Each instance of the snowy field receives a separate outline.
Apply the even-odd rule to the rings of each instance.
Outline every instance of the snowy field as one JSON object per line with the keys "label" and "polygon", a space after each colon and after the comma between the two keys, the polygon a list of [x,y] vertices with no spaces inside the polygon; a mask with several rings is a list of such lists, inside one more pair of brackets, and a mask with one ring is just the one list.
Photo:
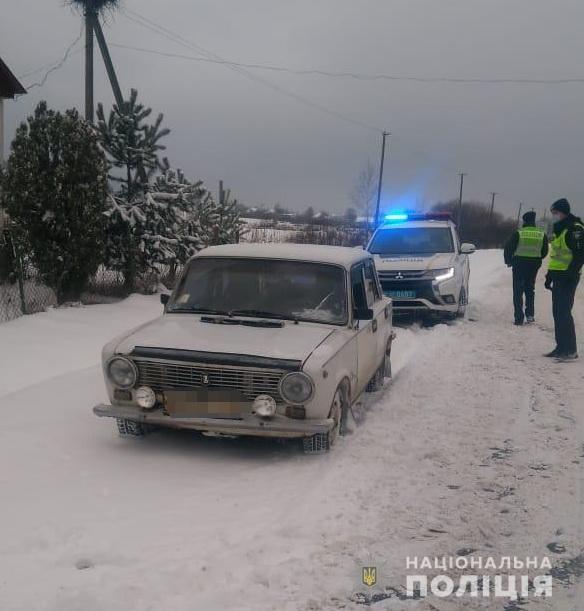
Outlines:
{"label": "snowy field", "polygon": [[[106,399],[99,362],[101,346],[115,334],[161,313],[158,297],[132,297],[118,304],[58,309],[0,324],[0,402],[3,417],[0,432],[0,611],[321,611],[365,608],[352,599],[363,565],[376,565],[387,595],[371,609],[446,611],[473,609],[582,611],[584,563],[584,361],[559,365],[540,356],[553,347],[549,293],[538,285],[538,324],[518,329],[512,325],[510,278],[499,251],[478,251],[472,258],[470,320],[427,328],[399,328],[394,351],[394,382],[368,401],[367,419],[327,456],[304,456],[291,446],[268,441],[210,439],[183,432],[159,432],[139,441],[118,438],[112,420],[93,417],[91,406]],[[506,600],[439,598],[401,600],[408,556],[449,556],[465,548],[477,556],[549,557],[556,568],[553,599],[512,603]],[[584,288],[580,288],[575,309],[582,351],[584,347]]]}

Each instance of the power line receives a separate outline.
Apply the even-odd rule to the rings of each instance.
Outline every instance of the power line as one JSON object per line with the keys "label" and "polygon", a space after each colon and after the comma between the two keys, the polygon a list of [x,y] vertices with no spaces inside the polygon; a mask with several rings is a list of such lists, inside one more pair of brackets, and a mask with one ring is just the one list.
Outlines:
{"label": "power line", "polygon": [[[43,87],[50,75],[61,68],[68,60],[74,48],[79,42],[83,34],[83,27],[82,27],[77,37],[67,48],[62,58],[56,62],[48,65],[50,67],[44,75],[42,79],[25,87],[28,90],[38,87]],[[47,67],[47,64],[43,67],[35,70],[21,77],[22,78],[26,78],[27,76],[31,76],[40,72]]]}
{"label": "power line", "polygon": [[245,77],[270,89],[314,109],[361,128],[379,133],[382,129],[315,102],[280,86],[264,78],[251,73],[245,68],[234,64],[198,45],[128,9],[121,9],[122,13],[130,20],[184,47],[194,50],[209,61],[222,64]]}
{"label": "power line", "polygon": [[574,84],[584,84],[584,78],[539,79],[521,78],[477,78],[455,77],[435,77],[403,76],[383,74],[371,74],[341,71],[330,71],[310,68],[304,69],[298,69],[270,64],[238,62],[225,59],[216,59],[209,57],[196,57],[187,55],[128,45],[109,43],[114,47],[167,57],[258,70],[262,70],[297,75],[312,75],[333,78],[348,78],[361,81],[377,81],[381,80],[414,82],[429,84],[435,83],[458,84],[488,84],[551,85]]}

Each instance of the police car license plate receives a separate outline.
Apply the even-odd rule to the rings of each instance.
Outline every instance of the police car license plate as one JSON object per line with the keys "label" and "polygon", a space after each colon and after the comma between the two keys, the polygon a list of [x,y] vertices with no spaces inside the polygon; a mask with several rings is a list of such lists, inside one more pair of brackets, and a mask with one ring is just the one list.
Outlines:
{"label": "police car license plate", "polygon": [[390,298],[401,299],[411,299],[416,297],[416,290],[390,290],[386,293]]}

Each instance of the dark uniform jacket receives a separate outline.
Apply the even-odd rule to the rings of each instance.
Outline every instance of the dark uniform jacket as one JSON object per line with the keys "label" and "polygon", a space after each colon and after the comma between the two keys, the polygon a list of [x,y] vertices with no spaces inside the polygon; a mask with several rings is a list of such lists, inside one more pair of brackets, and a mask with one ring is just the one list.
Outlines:
{"label": "dark uniform jacket", "polygon": [[[544,235],[544,239],[541,254],[541,259],[515,257],[515,252],[519,242],[519,231],[515,231],[506,243],[504,247],[504,259],[506,265],[511,265],[519,260],[535,262],[536,260],[539,266],[541,262],[547,255],[548,253],[548,241],[547,236]],[[534,227],[534,224],[523,223],[523,227]]]}

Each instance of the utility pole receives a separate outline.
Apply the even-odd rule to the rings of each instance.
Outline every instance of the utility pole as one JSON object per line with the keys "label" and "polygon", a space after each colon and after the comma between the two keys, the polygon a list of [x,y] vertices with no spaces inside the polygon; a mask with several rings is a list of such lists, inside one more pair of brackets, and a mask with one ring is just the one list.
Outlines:
{"label": "utility pole", "polygon": [[98,16],[96,15],[93,23],[95,35],[99,45],[110,82],[114,95],[117,106],[121,111],[123,107],[124,101],[119,83],[108,48]]}
{"label": "utility pole", "polygon": [[94,64],[93,60],[94,48],[94,24],[96,17],[96,13],[93,0],[89,0],[86,5],[85,10],[85,33],[86,37],[85,46],[85,118],[89,123],[94,123]]}
{"label": "utility pole", "polygon": [[386,140],[391,136],[390,132],[383,131],[382,136],[382,145],[380,167],[379,179],[378,186],[376,207],[375,220],[375,227],[377,228],[379,224],[380,203],[381,197],[383,178],[385,158]]}
{"label": "utility pole", "polygon": [[521,212],[523,207],[523,203],[521,201],[519,204],[517,220],[517,227],[519,227],[521,215]]}
{"label": "utility pole", "polygon": [[492,197],[490,210],[489,215],[489,225],[491,224],[494,211],[495,202],[495,198],[498,193],[492,191],[491,195]]}
{"label": "utility pole", "polygon": [[463,190],[464,178],[467,174],[463,172],[459,173],[460,179],[460,184],[459,201],[457,217],[457,226],[459,233],[461,229],[462,217],[462,208]]}

